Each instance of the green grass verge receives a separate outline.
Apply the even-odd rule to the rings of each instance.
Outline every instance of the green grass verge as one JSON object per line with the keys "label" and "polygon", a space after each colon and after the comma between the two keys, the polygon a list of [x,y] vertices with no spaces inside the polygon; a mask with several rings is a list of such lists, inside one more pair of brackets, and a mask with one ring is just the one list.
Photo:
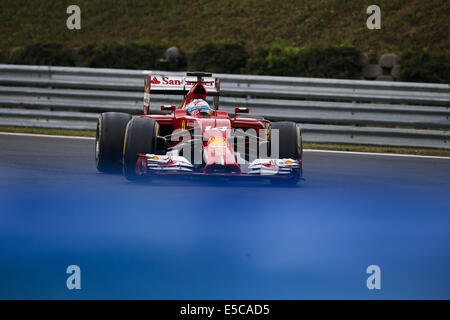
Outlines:
{"label": "green grass verge", "polygon": [[[361,0],[348,1],[342,0],[286,0],[282,1],[268,0],[244,0],[213,1],[203,0],[184,1],[172,0],[160,1],[138,0],[131,1],[119,0],[111,1],[97,0],[83,1],[63,0],[59,1],[49,0],[31,1],[0,1],[0,48],[7,49],[34,43],[63,43],[69,46],[76,47],[89,43],[119,41],[148,41],[169,46],[175,45],[188,52],[205,43],[216,42],[245,41],[250,50],[266,45],[275,43],[285,46],[308,47],[319,44],[335,45],[350,44],[363,51],[379,54],[392,51],[398,54],[413,49],[447,50],[450,46],[448,10],[449,6],[448,0],[379,0],[375,3]],[[69,16],[65,9],[72,4],[79,4],[81,11],[81,30],[67,30],[65,21]],[[366,26],[367,15],[366,10],[370,4],[377,4],[381,9],[381,30],[369,30]]]}
{"label": "green grass verge", "polygon": [[24,133],[38,134],[53,135],[78,136],[87,137],[95,137],[96,133],[92,130],[76,130],[54,129],[36,128],[18,127],[0,126],[0,132]]}
{"label": "green grass verge", "polygon": [[[378,146],[356,145],[329,144],[313,143],[303,143],[303,148],[306,149],[327,150],[347,151],[381,153],[404,154],[416,155],[439,156],[450,157],[450,150],[440,149],[416,148],[408,148],[392,147]],[[53,129],[30,128],[14,127],[0,127],[0,132],[27,133],[37,134],[56,135],[76,136],[91,137],[95,137],[95,131],[91,130],[75,130]]]}

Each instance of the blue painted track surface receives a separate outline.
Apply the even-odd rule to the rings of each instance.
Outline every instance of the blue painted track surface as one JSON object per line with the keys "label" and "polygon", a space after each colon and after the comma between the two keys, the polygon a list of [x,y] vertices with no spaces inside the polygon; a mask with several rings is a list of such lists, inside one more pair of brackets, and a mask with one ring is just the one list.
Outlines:
{"label": "blue painted track surface", "polygon": [[[156,181],[143,185],[129,183],[120,175],[107,175],[96,172],[93,158],[94,140],[0,135],[0,299],[320,299],[450,299],[450,159],[379,156],[305,151],[304,160],[305,181],[295,188],[274,187],[266,183],[229,183],[213,184],[195,181]],[[80,265],[82,289],[70,291],[66,287],[66,267],[72,264]],[[368,290],[366,286],[366,267],[373,264],[381,267],[381,290]]]}

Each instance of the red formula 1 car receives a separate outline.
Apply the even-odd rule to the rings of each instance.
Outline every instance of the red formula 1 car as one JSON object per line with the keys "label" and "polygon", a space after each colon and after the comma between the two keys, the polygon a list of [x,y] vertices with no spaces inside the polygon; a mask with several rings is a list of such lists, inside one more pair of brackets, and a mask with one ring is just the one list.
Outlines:
{"label": "red formula 1 car", "polygon": [[[218,106],[220,90],[220,81],[204,73],[187,73],[186,77],[150,75],[145,79],[144,94],[144,114],[133,118],[130,114],[114,112],[102,113],[98,120],[96,139],[96,167],[101,172],[122,172],[128,180],[135,181],[153,177],[174,175],[186,177],[204,176],[215,177],[219,176],[224,177],[268,178],[274,183],[296,184],[302,178],[302,140],[300,128],[294,122],[273,122],[262,119],[238,117],[238,114],[250,112],[248,108],[234,108],[234,115],[229,116],[227,112],[219,110]],[[150,114],[150,94],[175,94],[184,96],[179,106],[164,105],[160,108],[167,114]],[[213,104],[210,108],[208,101],[213,97]]]}

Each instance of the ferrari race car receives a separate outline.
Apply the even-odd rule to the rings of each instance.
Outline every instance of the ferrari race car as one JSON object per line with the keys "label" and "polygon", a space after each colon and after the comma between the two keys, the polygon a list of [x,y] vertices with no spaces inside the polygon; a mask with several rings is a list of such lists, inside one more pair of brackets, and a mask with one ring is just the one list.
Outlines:
{"label": "ferrari race car", "polygon": [[[98,119],[95,149],[96,166],[99,171],[107,173],[122,172],[128,180],[136,181],[165,176],[173,176],[194,177],[198,176],[223,177],[268,178],[271,182],[295,185],[302,177],[302,139],[300,127],[292,122],[271,122],[261,118],[241,117],[240,114],[250,112],[248,108],[235,107],[233,116],[219,109],[220,81],[205,73],[188,73],[185,77],[154,75],[147,75],[144,84],[144,110],[142,115],[134,116],[125,113],[113,112],[102,113]],[[150,97],[156,94],[184,96],[179,106],[162,105],[160,114],[150,114]],[[212,99],[214,104],[210,107],[207,101]]]}

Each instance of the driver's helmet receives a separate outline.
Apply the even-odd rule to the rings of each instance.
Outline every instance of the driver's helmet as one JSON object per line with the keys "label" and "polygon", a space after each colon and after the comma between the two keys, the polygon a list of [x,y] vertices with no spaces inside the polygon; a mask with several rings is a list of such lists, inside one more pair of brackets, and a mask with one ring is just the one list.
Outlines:
{"label": "driver's helmet", "polygon": [[186,110],[188,114],[195,116],[201,115],[202,116],[211,115],[212,111],[212,110],[209,105],[205,100],[201,99],[195,99],[186,105],[184,109]]}

